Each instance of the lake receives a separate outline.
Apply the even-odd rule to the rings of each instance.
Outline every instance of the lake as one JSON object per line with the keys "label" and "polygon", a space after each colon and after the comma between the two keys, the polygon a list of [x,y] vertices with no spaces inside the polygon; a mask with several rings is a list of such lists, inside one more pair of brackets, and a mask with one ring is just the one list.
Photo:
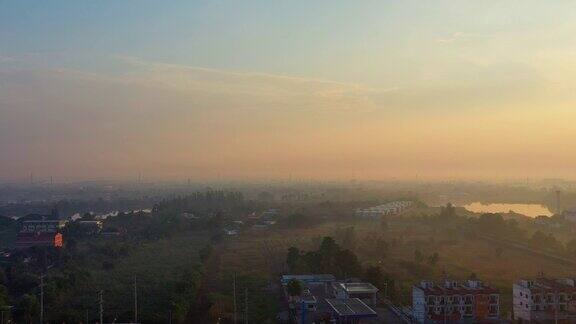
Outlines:
{"label": "lake", "polygon": [[552,216],[553,214],[547,207],[539,204],[528,204],[506,203],[492,203],[484,204],[479,202],[475,202],[462,206],[466,209],[472,212],[479,213],[507,213],[510,211],[530,217],[545,216]]}

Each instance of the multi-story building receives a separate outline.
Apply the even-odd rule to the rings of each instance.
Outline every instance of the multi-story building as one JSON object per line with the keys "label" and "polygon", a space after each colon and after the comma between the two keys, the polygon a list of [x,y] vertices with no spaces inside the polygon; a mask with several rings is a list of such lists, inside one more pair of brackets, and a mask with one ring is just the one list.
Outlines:
{"label": "multi-story building", "polygon": [[413,315],[418,323],[425,323],[471,321],[480,321],[485,322],[496,321],[500,315],[500,295],[497,289],[485,285],[481,282],[476,280],[469,280],[463,283],[449,280],[445,280],[442,285],[438,285],[430,281],[423,281],[418,285],[413,286],[412,299],[413,297]]}
{"label": "multi-story building", "polygon": [[534,279],[523,279],[513,284],[513,305],[514,315],[516,319],[532,322],[544,322],[556,320],[573,322],[576,321],[576,280],[564,278],[562,279],[554,279],[541,277]]}

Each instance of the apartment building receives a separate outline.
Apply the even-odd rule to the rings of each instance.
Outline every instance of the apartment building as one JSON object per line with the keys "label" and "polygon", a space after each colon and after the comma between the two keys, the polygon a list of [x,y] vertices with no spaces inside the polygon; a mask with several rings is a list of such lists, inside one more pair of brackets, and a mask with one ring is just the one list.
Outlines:
{"label": "apartment building", "polygon": [[533,279],[523,279],[513,284],[513,307],[515,319],[531,322],[565,321],[572,322],[576,321],[576,280],[568,278],[555,279],[542,277]]}
{"label": "apartment building", "polygon": [[442,284],[436,284],[431,281],[423,281],[413,287],[412,295],[413,301],[413,315],[418,323],[438,323],[466,321],[480,321],[485,322],[496,321],[500,315],[500,295],[497,289],[484,285],[481,281],[473,280],[469,280],[463,283],[449,280],[445,280]]}

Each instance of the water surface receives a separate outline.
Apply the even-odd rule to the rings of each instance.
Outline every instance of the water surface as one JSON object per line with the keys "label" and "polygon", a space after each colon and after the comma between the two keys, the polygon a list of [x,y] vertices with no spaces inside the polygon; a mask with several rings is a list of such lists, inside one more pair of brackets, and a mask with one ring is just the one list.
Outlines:
{"label": "water surface", "polygon": [[462,206],[471,212],[480,213],[507,213],[510,211],[530,217],[545,216],[552,216],[553,213],[545,206],[538,204],[529,204],[507,203],[492,203],[484,204],[479,202],[475,202]]}

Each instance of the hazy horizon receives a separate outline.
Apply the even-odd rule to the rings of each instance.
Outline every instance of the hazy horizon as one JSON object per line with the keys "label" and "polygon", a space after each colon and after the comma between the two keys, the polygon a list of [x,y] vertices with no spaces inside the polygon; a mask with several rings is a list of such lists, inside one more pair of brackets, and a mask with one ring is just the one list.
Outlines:
{"label": "hazy horizon", "polygon": [[570,86],[576,79],[576,46],[572,40],[576,27],[576,3],[528,1],[441,1],[429,2],[411,1],[293,1],[280,3],[260,1],[230,3],[217,1],[181,2],[126,1],[68,2],[0,1],[0,121],[0,181],[26,181],[32,172],[36,177],[75,180],[98,179],[134,179],[140,172],[148,179],[277,179],[360,180],[576,178],[576,147],[569,141],[576,136],[576,95]]}

